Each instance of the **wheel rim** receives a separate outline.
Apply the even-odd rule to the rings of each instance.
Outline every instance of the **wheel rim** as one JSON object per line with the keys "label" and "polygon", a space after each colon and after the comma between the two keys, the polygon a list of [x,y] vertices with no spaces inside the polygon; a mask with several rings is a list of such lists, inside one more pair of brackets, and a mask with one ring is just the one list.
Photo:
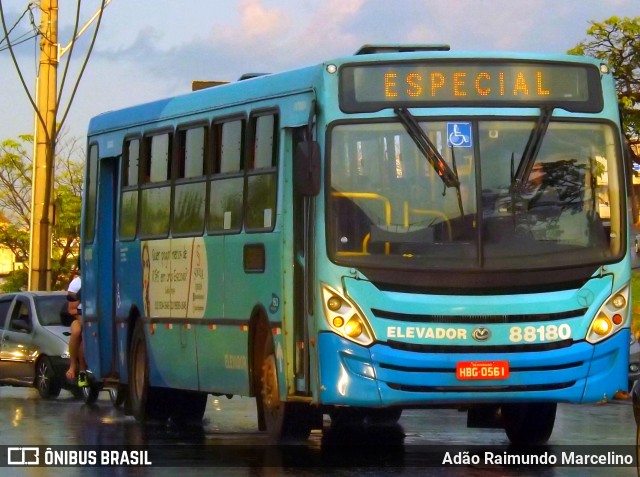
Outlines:
{"label": "wheel rim", "polygon": [[264,361],[262,369],[262,387],[261,391],[263,403],[265,411],[273,415],[279,411],[281,404],[279,396],[279,389],[277,377],[277,372],[275,358],[273,354],[270,354]]}
{"label": "wheel rim", "polygon": [[37,377],[36,375],[38,390],[39,388],[40,392],[46,394],[49,388],[49,381],[50,379],[48,375],[49,371],[46,361],[43,360],[39,362],[37,370]]}

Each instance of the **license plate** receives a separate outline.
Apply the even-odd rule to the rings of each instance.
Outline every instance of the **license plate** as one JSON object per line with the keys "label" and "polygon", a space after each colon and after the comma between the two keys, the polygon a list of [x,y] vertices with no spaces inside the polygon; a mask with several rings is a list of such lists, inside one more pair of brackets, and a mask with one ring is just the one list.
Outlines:
{"label": "license plate", "polygon": [[509,362],[505,360],[503,361],[476,361],[458,362],[456,366],[456,377],[460,380],[494,380],[507,379],[509,376]]}

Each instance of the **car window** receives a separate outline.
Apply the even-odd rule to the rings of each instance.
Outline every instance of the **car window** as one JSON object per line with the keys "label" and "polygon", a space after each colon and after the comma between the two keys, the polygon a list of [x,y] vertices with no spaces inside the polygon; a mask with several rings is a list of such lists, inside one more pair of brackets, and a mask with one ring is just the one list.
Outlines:
{"label": "car window", "polygon": [[7,317],[13,299],[12,297],[10,298],[0,299],[0,327],[4,328],[6,323]]}
{"label": "car window", "polygon": [[28,301],[24,301],[19,298],[16,302],[12,313],[10,325],[9,326],[9,330],[13,331],[22,332],[30,332],[33,328],[31,322],[30,309]]}
{"label": "car window", "polygon": [[37,297],[36,302],[36,311],[38,320],[42,326],[62,326],[61,317],[61,312],[63,308],[67,303],[67,299],[65,294],[61,295],[46,295]]}

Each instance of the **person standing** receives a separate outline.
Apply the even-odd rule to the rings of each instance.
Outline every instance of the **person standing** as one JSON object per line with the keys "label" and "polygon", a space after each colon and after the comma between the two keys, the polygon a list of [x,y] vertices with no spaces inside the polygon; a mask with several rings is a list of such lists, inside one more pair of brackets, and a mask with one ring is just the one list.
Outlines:
{"label": "person standing", "polygon": [[83,387],[88,385],[82,340],[82,322],[81,318],[82,314],[81,295],[81,279],[79,275],[70,282],[67,292],[67,299],[69,302],[68,312],[74,318],[70,326],[71,335],[69,341],[69,346],[70,364],[65,377],[72,382],[76,380],[79,387]]}

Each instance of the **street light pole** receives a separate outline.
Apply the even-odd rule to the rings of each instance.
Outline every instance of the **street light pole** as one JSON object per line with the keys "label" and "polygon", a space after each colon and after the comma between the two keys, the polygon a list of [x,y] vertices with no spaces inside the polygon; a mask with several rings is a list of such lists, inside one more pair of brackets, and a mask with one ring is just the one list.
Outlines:
{"label": "street light pole", "polygon": [[57,101],[58,31],[58,0],[41,0],[41,31],[39,68],[37,80],[36,122],[32,186],[31,231],[29,280],[29,290],[49,290],[51,286],[51,244],[53,175],[55,152]]}

